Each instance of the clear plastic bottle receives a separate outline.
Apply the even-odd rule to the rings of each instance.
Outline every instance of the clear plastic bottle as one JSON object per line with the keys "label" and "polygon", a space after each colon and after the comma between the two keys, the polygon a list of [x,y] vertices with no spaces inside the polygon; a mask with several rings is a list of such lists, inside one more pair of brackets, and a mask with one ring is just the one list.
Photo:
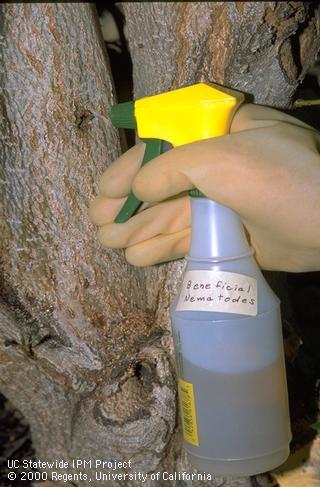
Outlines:
{"label": "clear plastic bottle", "polygon": [[268,285],[254,259],[238,215],[231,210],[203,197],[192,197],[192,242],[182,287],[171,308],[171,313],[179,387],[179,397],[185,446],[190,462],[199,470],[216,474],[237,476],[252,475],[270,470],[284,462],[288,456],[291,437],[280,312],[280,302]]}

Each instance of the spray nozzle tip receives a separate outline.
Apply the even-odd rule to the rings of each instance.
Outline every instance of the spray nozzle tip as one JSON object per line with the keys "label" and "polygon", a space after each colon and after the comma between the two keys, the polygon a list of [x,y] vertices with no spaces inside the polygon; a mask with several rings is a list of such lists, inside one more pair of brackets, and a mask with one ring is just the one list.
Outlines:
{"label": "spray nozzle tip", "polygon": [[121,128],[136,129],[136,123],[134,113],[134,102],[124,102],[126,103],[121,103],[114,106],[111,111],[111,118],[112,124],[116,127]]}

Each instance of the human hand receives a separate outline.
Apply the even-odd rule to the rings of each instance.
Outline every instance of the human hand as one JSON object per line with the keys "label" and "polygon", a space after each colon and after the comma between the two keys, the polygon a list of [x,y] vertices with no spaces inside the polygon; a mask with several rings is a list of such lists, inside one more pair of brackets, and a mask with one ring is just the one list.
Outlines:
{"label": "human hand", "polygon": [[[256,260],[263,269],[297,272],[320,270],[320,134],[299,120],[270,108],[253,105],[243,105],[234,116],[229,135],[200,141],[179,147],[159,156],[140,169],[145,144],[138,144],[124,154],[105,171],[99,183],[100,194],[93,200],[89,212],[92,222],[99,226],[98,239],[104,247],[125,248],[128,262],[137,266],[146,266],[183,257],[188,253],[191,232],[190,228],[191,220],[189,198],[186,191],[196,187],[209,198],[236,211],[240,216],[249,236],[250,244],[254,248]],[[115,224],[113,220],[124,203],[131,188],[139,199],[145,201],[138,213],[125,223]]]}

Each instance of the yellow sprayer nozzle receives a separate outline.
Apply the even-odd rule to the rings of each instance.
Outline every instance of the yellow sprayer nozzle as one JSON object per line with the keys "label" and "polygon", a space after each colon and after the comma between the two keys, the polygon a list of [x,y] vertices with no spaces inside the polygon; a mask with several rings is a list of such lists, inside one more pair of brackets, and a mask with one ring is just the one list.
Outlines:
{"label": "yellow sprayer nozzle", "polygon": [[157,138],[171,143],[174,147],[199,140],[228,134],[232,118],[237,108],[244,101],[244,94],[218,85],[199,83],[194,85],[165,93],[135,100],[135,116],[138,135],[142,138]]}

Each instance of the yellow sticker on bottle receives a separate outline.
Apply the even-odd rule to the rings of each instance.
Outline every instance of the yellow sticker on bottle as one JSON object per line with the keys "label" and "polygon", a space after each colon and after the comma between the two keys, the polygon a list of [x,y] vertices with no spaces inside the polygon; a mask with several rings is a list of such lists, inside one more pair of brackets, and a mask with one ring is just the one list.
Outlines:
{"label": "yellow sticker on bottle", "polygon": [[194,395],[193,384],[179,378],[178,383],[178,390],[180,403],[180,407],[182,419],[183,433],[185,441],[195,446],[199,446],[199,441],[198,436],[196,414]]}

